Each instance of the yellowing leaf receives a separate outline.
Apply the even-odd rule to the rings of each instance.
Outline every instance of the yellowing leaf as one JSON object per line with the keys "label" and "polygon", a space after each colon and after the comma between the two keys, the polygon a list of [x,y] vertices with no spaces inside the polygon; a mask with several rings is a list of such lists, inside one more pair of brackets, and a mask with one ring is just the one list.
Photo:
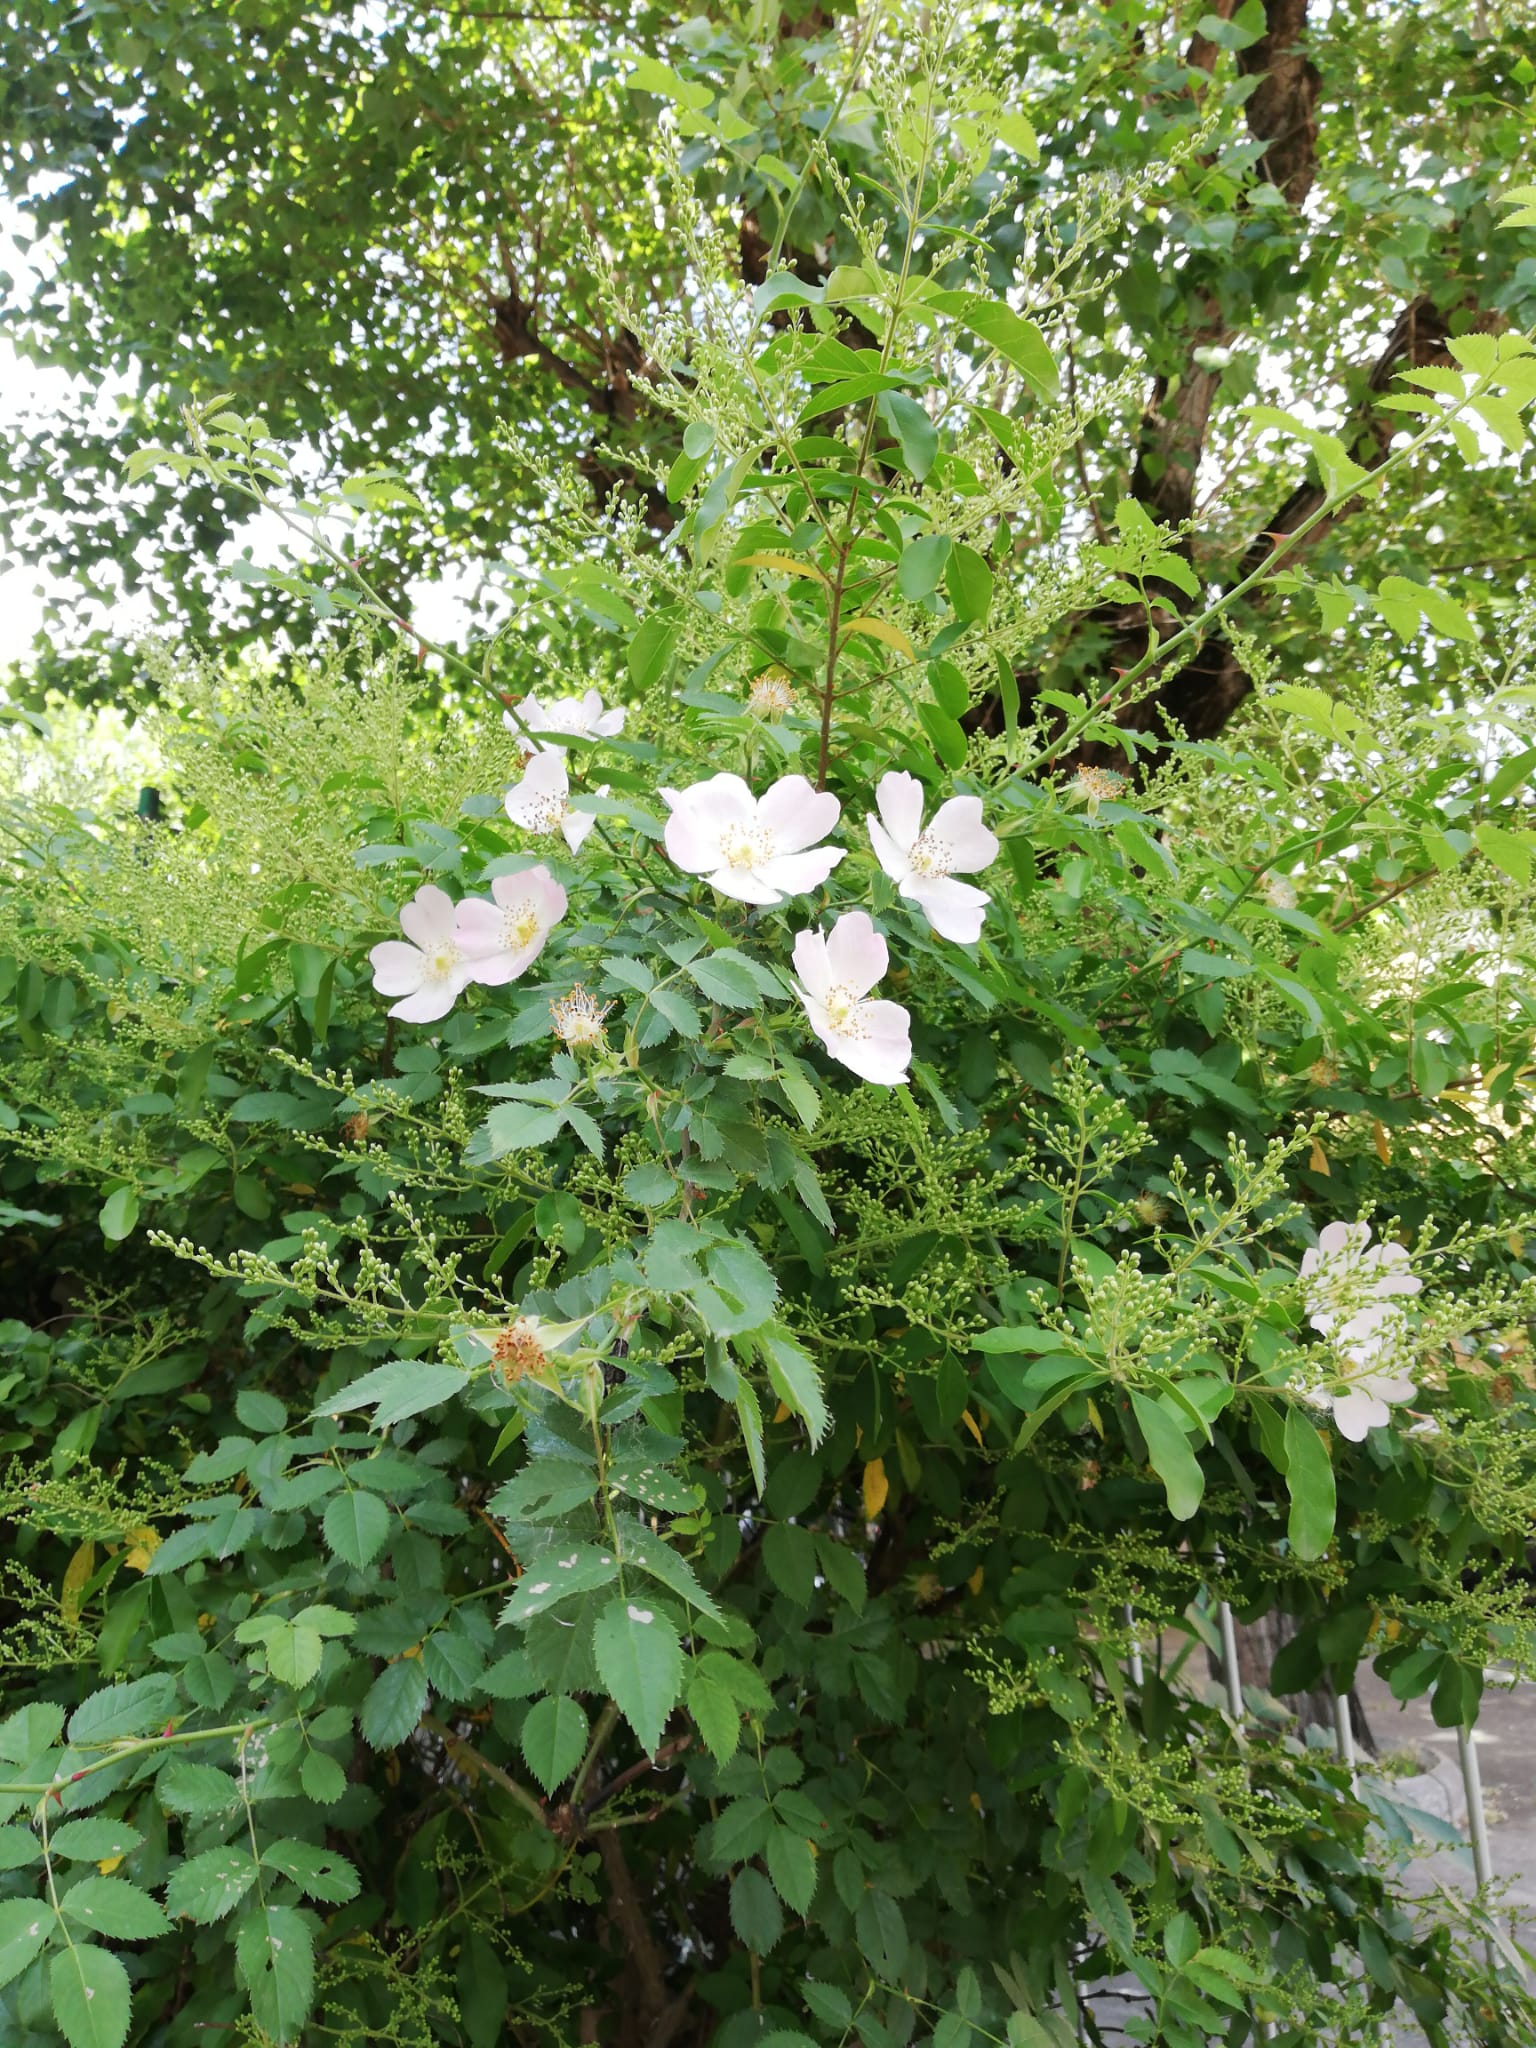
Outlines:
{"label": "yellowing leaf", "polygon": [[967,1586],[972,1595],[979,1595],[984,1579],[984,1568],[979,1565],[967,1580]]}
{"label": "yellowing leaf", "polygon": [[888,1497],[889,1483],[882,1460],[877,1458],[865,1465],[863,1473],[863,1497],[866,1519],[873,1520],[878,1516]]}
{"label": "yellowing leaf", "polygon": [[787,1403],[780,1399],[772,1419],[773,1423],[778,1424],[790,1419],[792,1412]]}
{"label": "yellowing leaf", "polygon": [[866,615],[860,615],[845,622],[843,629],[848,636],[858,635],[876,640],[900,652],[910,661],[916,662],[915,648],[904,632],[890,622]]}
{"label": "yellowing leaf", "polygon": [[129,1546],[122,1561],[128,1568],[141,1573],[147,1570],[150,1562],[162,1539],[159,1532],[151,1526],[145,1525],[125,1531],[125,1539]]}
{"label": "yellowing leaf", "polygon": [[1390,1164],[1391,1156],[1390,1142],[1384,1126],[1379,1119],[1373,1121],[1373,1142],[1378,1157],[1383,1165]]}
{"label": "yellowing leaf", "polygon": [[1102,1416],[1097,1406],[1091,1397],[1086,1397],[1086,1404],[1089,1421],[1098,1436],[1103,1439],[1105,1432]]}
{"label": "yellowing leaf", "polygon": [[1331,1178],[1331,1172],[1328,1160],[1319,1140],[1314,1137],[1309,1162],[1310,1170]]}
{"label": "yellowing leaf", "polygon": [[774,551],[757,551],[733,558],[732,566],[763,567],[827,584],[828,578],[819,568],[796,557]]}
{"label": "yellowing leaf", "polygon": [[66,1624],[72,1627],[78,1626],[83,1602],[84,1591],[94,1568],[96,1552],[94,1541],[88,1540],[79,1545],[67,1566],[62,1583],[61,1600],[61,1615]]}
{"label": "yellowing leaf", "polygon": [[975,1419],[968,1409],[962,1412],[961,1421],[968,1429],[980,1447],[983,1443],[982,1433]]}
{"label": "yellowing leaf", "polygon": [[98,1860],[97,1867],[100,1874],[104,1876],[109,1875],[118,1868],[124,1860],[123,1855],[117,1854]]}

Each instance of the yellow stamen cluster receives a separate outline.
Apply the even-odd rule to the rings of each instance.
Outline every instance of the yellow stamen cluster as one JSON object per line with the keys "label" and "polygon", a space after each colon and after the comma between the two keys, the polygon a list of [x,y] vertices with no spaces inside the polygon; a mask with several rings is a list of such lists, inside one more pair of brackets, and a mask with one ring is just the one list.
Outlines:
{"label": "yellow stamen cluster", "polygon": [[605,1042],[604,1020],[613,1005],[599,1005],[583,986],[578,985],[552,1006],[552,1022],[555,1035],[571,1049],[587,1049]]}

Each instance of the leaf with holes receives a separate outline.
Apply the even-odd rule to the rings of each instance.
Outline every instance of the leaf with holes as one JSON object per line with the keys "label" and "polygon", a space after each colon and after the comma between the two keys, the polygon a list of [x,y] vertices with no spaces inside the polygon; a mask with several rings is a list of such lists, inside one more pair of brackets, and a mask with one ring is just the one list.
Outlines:
{"label": "leaf with holes", "polygon": [[63,1893],[60,1902],[62,1914],[95,1933],[122,1940],[147,1940],[168,1931],[170,1924],[162,1905],[134,1885],[115,1876],[89,1875]]}
{"label": "leaf with holes", "polygon": [[299,2040],[314,1994],[314,1944],[310,1918],[296,1908],[270,1905],[259,1909],[242,1922],[236,1937],[236,1968],[250,1995],[252,2016],[270,2038],[284,2047]]}
{"label": "leaf with holes", "polygon": [[8,1983],[25,1969],[43,1946],[56,1920],[50,1907],[40,1900],[31,1897],[0,1900],[0,1986]]}
{"label": "leaf with holes", "polygon": [[307,1896],[324,1904],[337,1905],[346,1903],[359,1894],[360,1882],[356,1869],[345,1857],[303,1841],[286,1838],[263,1848],[261,1860],[264,1867],[276,1870],[296,1884]]}
{"label": "leaf with holes", "polygon": [[166,1885],[165,1908],[173,1918],[186,1917],[206,1926],[224,1917],[244,1897],[255,1881],[258,1869],[247,1849],[232,1845],[207,1850],[181,1864]]}

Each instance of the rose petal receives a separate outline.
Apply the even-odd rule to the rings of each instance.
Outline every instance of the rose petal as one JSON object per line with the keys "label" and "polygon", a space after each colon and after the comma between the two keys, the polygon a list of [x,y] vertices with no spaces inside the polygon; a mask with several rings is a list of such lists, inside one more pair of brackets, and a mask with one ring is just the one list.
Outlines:
{"label": "rose petal", "polygon": [[981,799],[973,794],[952,797],[939,807],[929,825],[929,831],[950,849],[949,867],[955,872],[975,872],[991,866],[1000,851],[998,838],[984,825]]}
{"label": "rose petal", "polygon": [[950,877],[926,877],[912,876],[900,884],[899,894],[919,904],[933,930],[940,936],[960,944],[974,944],[980,939],[986,909],[992,899],[986,892]]}
{"label": "rose petal", "polygon": [[888,949],[885,939],[876,931],[868,914],[861,910],[840,915],[826,941],[826,955],[832,983],[863,997],[882,977],[888,969]]}
{"label": "rose petal", "polygon": [[895,844],[904,853],[909,852],[921,832],[924,795],[922,784],[906,771],[891,771],[883,775],[876,789],[876,802],[880,818]]}
{"label": "rose petal", "polygon": [[795,972],[804,986],[801,991],[802,1001],[808,996],[819,1003],[829,994],[834,979],[828,958],[825,935],[818,930],[804,930],[794,936],[792,955]]}
{"label": "rose petal", "polygon": [[777,887],[763,875],[751,870],[722,866],[708,875],[709,882],[720,894],[741,902],[761,906],[774,906],[784,900]]}
{"label": "rose petal", "polygon": [[803,775],[781,777],[767,790],[757,805],[757,820],[772,837],[776,856],[793,854],[816,845],[836,827],[842,809],[836,796],[826,791],[817,792]]}
{"label": "rose petal", "polygon": [[467,972],[424,983],[419,990],[393,1006],[387,1014],[403,1021],[414,1022],[434,1021],[446,1015],[452,1008],[468,978]]}
{"label": "rose petal", "polygon": [[414,992],[421,984],[426,963],[423,953],[416,947],[400,940],[389,940],[372,947],[369,957],[374,970],[374,988],[380,994],[392,997],[406,996]]}
{"label": "rose petal", "polygon": [[767,899],[742,899],[774,901],[807,893],[823,884],[832,870],[844,856],[845,849],[824,847],[800,853],[776,855],[762,863],[756,872],[776,893]]}
{"label": "rose petal", "polygon": [[453,943],[455,916],[455,905],[445,891],[435,885],[425,883],[417,891],[413,899],[401,908],[399,915],[401,925],[408,937],[424,950],[431,950],[439,946]]}
{"label": "rose petal", "polygon": [[912,870],[910,860],[875,816],[866,816],[865,824],[872,848],[881,867],[889,878],[900,884]]}
{"label": "rose petal", "polygon": [[679,792],[665,790],[661,793],[672,809],[664,832],[664,846],[673,863],[686,872],[705,874],[721,865],[721,838],[731,824],[750,831],[756,821],[756,804],[744,779],[724,772]]}

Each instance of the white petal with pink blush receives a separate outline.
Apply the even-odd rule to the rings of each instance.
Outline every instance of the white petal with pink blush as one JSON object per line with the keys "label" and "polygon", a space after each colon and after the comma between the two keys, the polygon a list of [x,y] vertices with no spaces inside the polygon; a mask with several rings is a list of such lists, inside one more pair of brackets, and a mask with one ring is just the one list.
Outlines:
{"label": "white petal with pink blush", "polygon": [[552,929],[566,913],[567,893],[542,864],[517,874],[497,876],[491,883],[491,898],[470,898],[459,904],[456,928],[458,943],[471,968],[470,979],[485,985],[499,987],[519,977],[538,958]]}
{"label": "white petal with pink blush", "polygon": [[659,790],[670,811],[663,840],[669,857],[684,872],[705,876],[719,893],[750,904],[773,905],[821,886],[843,856],[843,850],[818,844],[837,824],[841,810],[836,796],[815,790],[804,776],[794,775],[779,779],[758,799],[740,776],[723,772],[681,791]]}
{"label": "white petal with pink blush", "polygon": [[397,999],[388,1014],[407,1022],[432,1022],[446,1015],[472,976],[472,964],[460,943],[455,902],[440,888],[427,883],[398,913],[406,941],[384,941],[369,952],[377,992]]}
{"label": "white petal with pink blush", "polygon": [[985,891],[954,879],[956,873],[977,872],[990,866],[999,852],[999,840],[984,824],[980,797],[955,796],[940,805],[926,829],[923,822],[923,787],[917,779],[904,771],[891,771],[883,776],[876,788],[877,816],[866,817],[867,832],[878,861],[902,897],[919,905],[934,932],[957,943],[972,944],[980,938],[986,908],[991,899]]}
{"label": "white petal with pink blush", "polygon": [[[570,787],[563,749],[553,748],[534,754],[519,781],[506,794],[503,805],[512,824],[539,837],[561,832],[571,853],[577,853],[597,822],[593,814],[573,809],[569,801]],[[609,794],[606,784],[597,793],[600,797]]]}
{"label": "white petal with pink blush", "polygon": [[908,1010],[892,1001],[872,998],[870,992],[888,970],[888,948],[867,914],[858,910],[840,915],[829,934],[812,929],[796,934],[793,950],[797,993],[810,1024],[828,1053],[865,1081],[890,1087],[906,1081],[911,1058],[910,1025]]}

